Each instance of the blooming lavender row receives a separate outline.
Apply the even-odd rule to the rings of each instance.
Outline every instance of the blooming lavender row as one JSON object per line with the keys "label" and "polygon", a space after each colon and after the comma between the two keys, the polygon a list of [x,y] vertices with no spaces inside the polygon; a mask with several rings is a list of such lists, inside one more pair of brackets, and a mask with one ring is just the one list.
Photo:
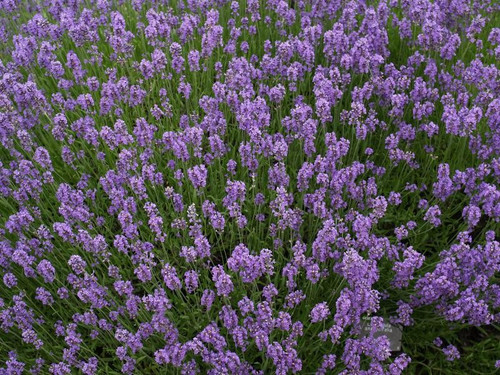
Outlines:
{"label": "blooming lavender row", "polygon": [[[0,374],[214,374],[398,374],[419,369],[421,344],[451,363],[462,361],[461,350],[467,350],[474,361],[479,354],[458,339],[458,331],[478,329],[495,334],[500,320],[500,27],[500,4],[487,0],[382,0],[378,1],[296,0],[173,0],[70,0],[0,0]],[[402,352],[391,353],[389,336],[380,335],[385,320],[404,329]],[[415,342],[422,327],[427,327],[426,342]],[[484,371],[494,373],[498,352]],[[488,346],[492,341],[483,335],[475,344]],[[370,317],[369,333],[363,334],[365,318]]]}

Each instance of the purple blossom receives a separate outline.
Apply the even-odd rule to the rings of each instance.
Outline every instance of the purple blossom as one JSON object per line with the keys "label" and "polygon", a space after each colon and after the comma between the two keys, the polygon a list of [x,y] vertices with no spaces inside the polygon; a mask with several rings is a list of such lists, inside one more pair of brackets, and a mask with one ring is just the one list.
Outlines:
{"label": "purple blossom", "polygon": [[234,288],[233,284],[229,275],[225,273],[223,267],[219,265],[212,268],[211,272],[212,274],[212,279],[215,284],[217,291],[217,295],[226,297],[232,292]]}
{"label": "purple blossom", "polygon": [[50,283],[54,281],[55,277],[55,269],[52,265],[48,260],[42,260],[37,266],[37,270],[38,272],[43,278],[45,282]]}
{"label": "purple blossom", "polygon": [[330,315],[330,311],[326,302],[322,302],[315,305],[313,309],[311,310],[310,314],[311,322],[314,323],[319,322],[324,320]]}
{"label": "purple blossom", "polygon": [[161,272],[163,277],[163,279],[167,287],[171,290],[173,290],[180,289],[182,285],[180,279],[178,278],[176,269],[172,266],[170,264],[166,263],[163,268]]}
{"label": "purple blossom", "polygon": [[440,225],[442,220],[438,217],[441,215],[441,211],[439,207],[440,206],[434,205],[430,207],[429,207],[424,216],[424,220],[428,221],[430,223],[434,226],[436,227]]}
{"label": "purple blossom", "polygon": [[208,172],[205,166],[206,165],[201,164],[189,169],[187,173],[190,180],[195,188],[196,189],[200,189],[205,187],[206,185],[207,178]]}
{"label": "purple blossom", "polygon": [[457,348],[456,347],[452,345],[448,345],[448,346],[442,349],[444,354],[445,354],[447,360],[449,361],[453,361],[460,358],[460,354]]}

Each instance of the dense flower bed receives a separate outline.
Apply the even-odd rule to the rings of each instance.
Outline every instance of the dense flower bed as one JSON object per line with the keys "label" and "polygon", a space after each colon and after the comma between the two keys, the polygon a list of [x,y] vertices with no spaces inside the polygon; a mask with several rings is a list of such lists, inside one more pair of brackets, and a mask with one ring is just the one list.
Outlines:
{"label": "dense flower bed", "polygon": [[[0,0],[0,374],[10,374],[273,374],[333,374],[468,373],[469,368],[489,375],[500,365],[500,240],[500,4],[487,0],[356,0],[247,0],[127,1],[95,0]],[[390,337],[379,334],[385,323],[402,330],[401,350],[392,350]]]}

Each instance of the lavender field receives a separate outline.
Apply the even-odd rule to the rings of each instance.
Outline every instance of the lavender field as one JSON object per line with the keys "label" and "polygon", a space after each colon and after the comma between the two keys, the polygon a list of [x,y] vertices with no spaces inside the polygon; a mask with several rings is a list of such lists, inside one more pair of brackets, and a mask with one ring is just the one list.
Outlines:
{"label": "lavender field", "polygon": [[500,374],[500,1],[494,0],[0,0],[0,375],[129,374],[315,374]]}

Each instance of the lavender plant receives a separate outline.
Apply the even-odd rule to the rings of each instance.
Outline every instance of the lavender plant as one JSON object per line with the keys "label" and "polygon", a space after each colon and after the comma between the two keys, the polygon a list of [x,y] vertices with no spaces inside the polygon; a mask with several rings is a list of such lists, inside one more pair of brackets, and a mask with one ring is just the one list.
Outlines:
{"label": "lavender plant", "polygon": [[[500,7],[494,0],[351,0],[170,0],[0,0],[0,375],[29,374],[391,374],[414,373],[445,374],[494,373],[500,366]],[[400,351],[391,350],[391,338],[382,332],[386,321],[403,331]]]}

